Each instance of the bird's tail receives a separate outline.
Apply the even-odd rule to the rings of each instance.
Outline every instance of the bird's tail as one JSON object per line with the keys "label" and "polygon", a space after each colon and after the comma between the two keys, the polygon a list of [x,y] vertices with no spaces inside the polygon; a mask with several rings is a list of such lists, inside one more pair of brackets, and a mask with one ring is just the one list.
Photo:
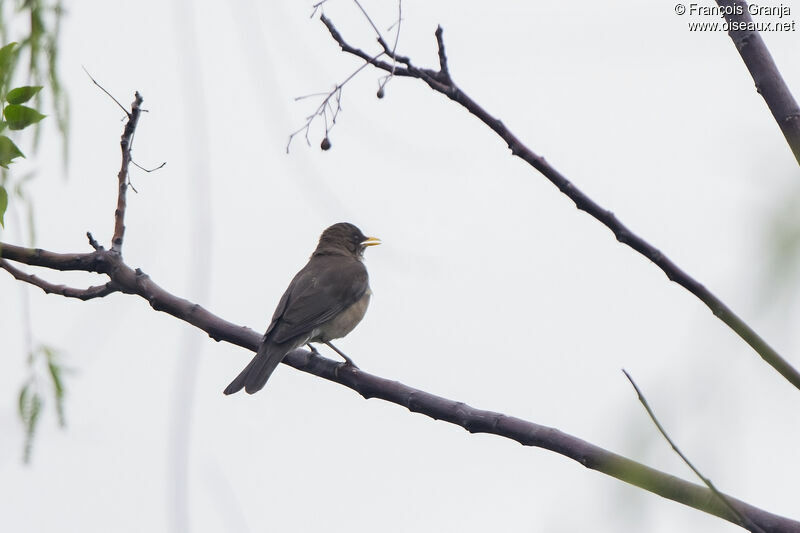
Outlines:
{"label": "bird's tail", "polygon": [[287,352],[282,345],[267,341],[262,343],[256,355],[235,379],[228,385],[224,391],[224,395],[229,395],[237,392],[244,388],[248,394],[252,394],[262,389],[273,372],[283,359]]}

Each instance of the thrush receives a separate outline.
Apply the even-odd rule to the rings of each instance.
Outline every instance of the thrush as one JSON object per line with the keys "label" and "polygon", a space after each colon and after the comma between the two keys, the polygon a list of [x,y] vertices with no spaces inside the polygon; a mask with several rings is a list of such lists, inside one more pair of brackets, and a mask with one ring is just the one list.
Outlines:
{"label": "thrush", "polygon": [[308,262],[294,277],[279,302],[256,355],[237,377],[224,390],[225,395],[233,394],[244,388],[248,394],[252,394],[262,389],[277,366],[290,351],[307,344],[312,350],[316,351],[309,343],[325,343],[345,358],[347,364],[352,364],[351,360],[329,342],[347,335],[362,319],[367,309],[371,294],[363,254],[366,247],[380,244],[380,240],[374,237],[367,237],[353,224],[337,223],[324,230],[315,249]]}

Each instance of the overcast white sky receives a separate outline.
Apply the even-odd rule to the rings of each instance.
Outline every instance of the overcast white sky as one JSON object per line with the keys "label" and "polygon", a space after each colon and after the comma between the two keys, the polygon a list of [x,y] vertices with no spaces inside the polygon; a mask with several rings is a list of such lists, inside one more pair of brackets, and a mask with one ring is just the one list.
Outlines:
{"label": "overcast white sky", "polygon": [[[305,262],[323,228],[347,220],[385,242],[365,254],[374,294],[366,319],[339,345],[365,370],[433,393],[554,427],[685,479],[692,476],[654,429],[619,369],[630,370],[672,436],[718,488],[772,512],[797,517],[799,416],[796,391],[698,301],[570,202],[540,175],[511,155],[495,134],[456,105],[414,80],[391,80],[383,100],[375,98],[380,74],[367,68],[347,85],[330,152],[320,152],[321,130],[312,128],[312,148],[298,138],[287,156],[286,140],[318,103],[294,97],[330,89],[360,65],[340,52],[318,19],[309,19],[312,2],[81,1],[69,3],[60,46],[60,69],[73,109],[69,177],[63,180],[52,120],[38,156],[18,165],[19,172],[34,168],[39,246],[56,251],[87,251],[86,231],[107,242],[112,232],[122,112],[85,77],[82,65],[124,104],[140,90],[148,110],[137,131],[134,156],[142,166],[168,165],[152,174],[133,169],[124,257],[171,292],[198,302],[228,320],[262,330],[291,277]],[[223,397],[222,390],[253,354],[211,339],[135,297],[120,295],[84,303],[29,290],[35,341],[59,347],[69,367],[66,431],[57,429],[52,408],[42,420],[31,467],[21,465],[23,431],[16,414],[16,395],[26,374],[19,284],[0,272],[0,528],[9,531],[164,531],[399,532],[735,531],[734,526],[590,471],[559,455],[440,423],[283,366],[259,395]],[[800,365],[796,292],[768,292],[770,220],[800,189],[797,164],[725,32],[689,33],[687,22],[718,19],[675,15],[675,2],[404,2],[399,50],[423,66],[436,65],[434,29],[443,25],[453,79],[469,94],[584,191],[717,294],[796,366]],[[788,84],[800,92],[800,32],[762,34]],[[324,10],[352,43],[373,48],[372,29],[349,0],[329,0]],[[363,1],[381,30],[396,19],[396,2]],[[48,278],[82,285],[92,276],[47,274]],[[800,2],[789,1],[790,20],[800,19]],[[2,239],[17,242],[12,222]]]}

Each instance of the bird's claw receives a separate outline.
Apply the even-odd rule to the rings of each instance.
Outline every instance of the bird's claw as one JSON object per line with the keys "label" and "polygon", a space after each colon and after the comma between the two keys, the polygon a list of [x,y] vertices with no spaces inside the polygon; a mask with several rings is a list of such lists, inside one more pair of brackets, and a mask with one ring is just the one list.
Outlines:
{"label": "bird's claw", "polygon": [[321,356],[320,352],[317,349],[317,348],[310,343],[309,343],[306,345],[314,355]]}
{"label": "bird's claw", "polygon": [[353,360],[348,357],[344,357],[345,361],[344,361],[339,365],[342,366],[349,366],[355,369],[359,369],[359,368],[353,361]]}
{"label": "bird's claw", "polygon": [[326,345],[332,349],[343,358],[345,362],[342,364],[345,366],[351,366],[357,369],[359,368],[346,354],[337,348],[330,342],[325,342]]}

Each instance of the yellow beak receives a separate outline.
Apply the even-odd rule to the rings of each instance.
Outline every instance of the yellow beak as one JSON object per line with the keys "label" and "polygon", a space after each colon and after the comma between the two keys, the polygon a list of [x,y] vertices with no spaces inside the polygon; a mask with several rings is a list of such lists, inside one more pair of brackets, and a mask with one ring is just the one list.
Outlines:
{"label": "yellow beak", "polygon": [[368,237],[366,240],[361,243],[364,246],[375,246],[381,244],[381,240],[379,238],[373,237]]}

